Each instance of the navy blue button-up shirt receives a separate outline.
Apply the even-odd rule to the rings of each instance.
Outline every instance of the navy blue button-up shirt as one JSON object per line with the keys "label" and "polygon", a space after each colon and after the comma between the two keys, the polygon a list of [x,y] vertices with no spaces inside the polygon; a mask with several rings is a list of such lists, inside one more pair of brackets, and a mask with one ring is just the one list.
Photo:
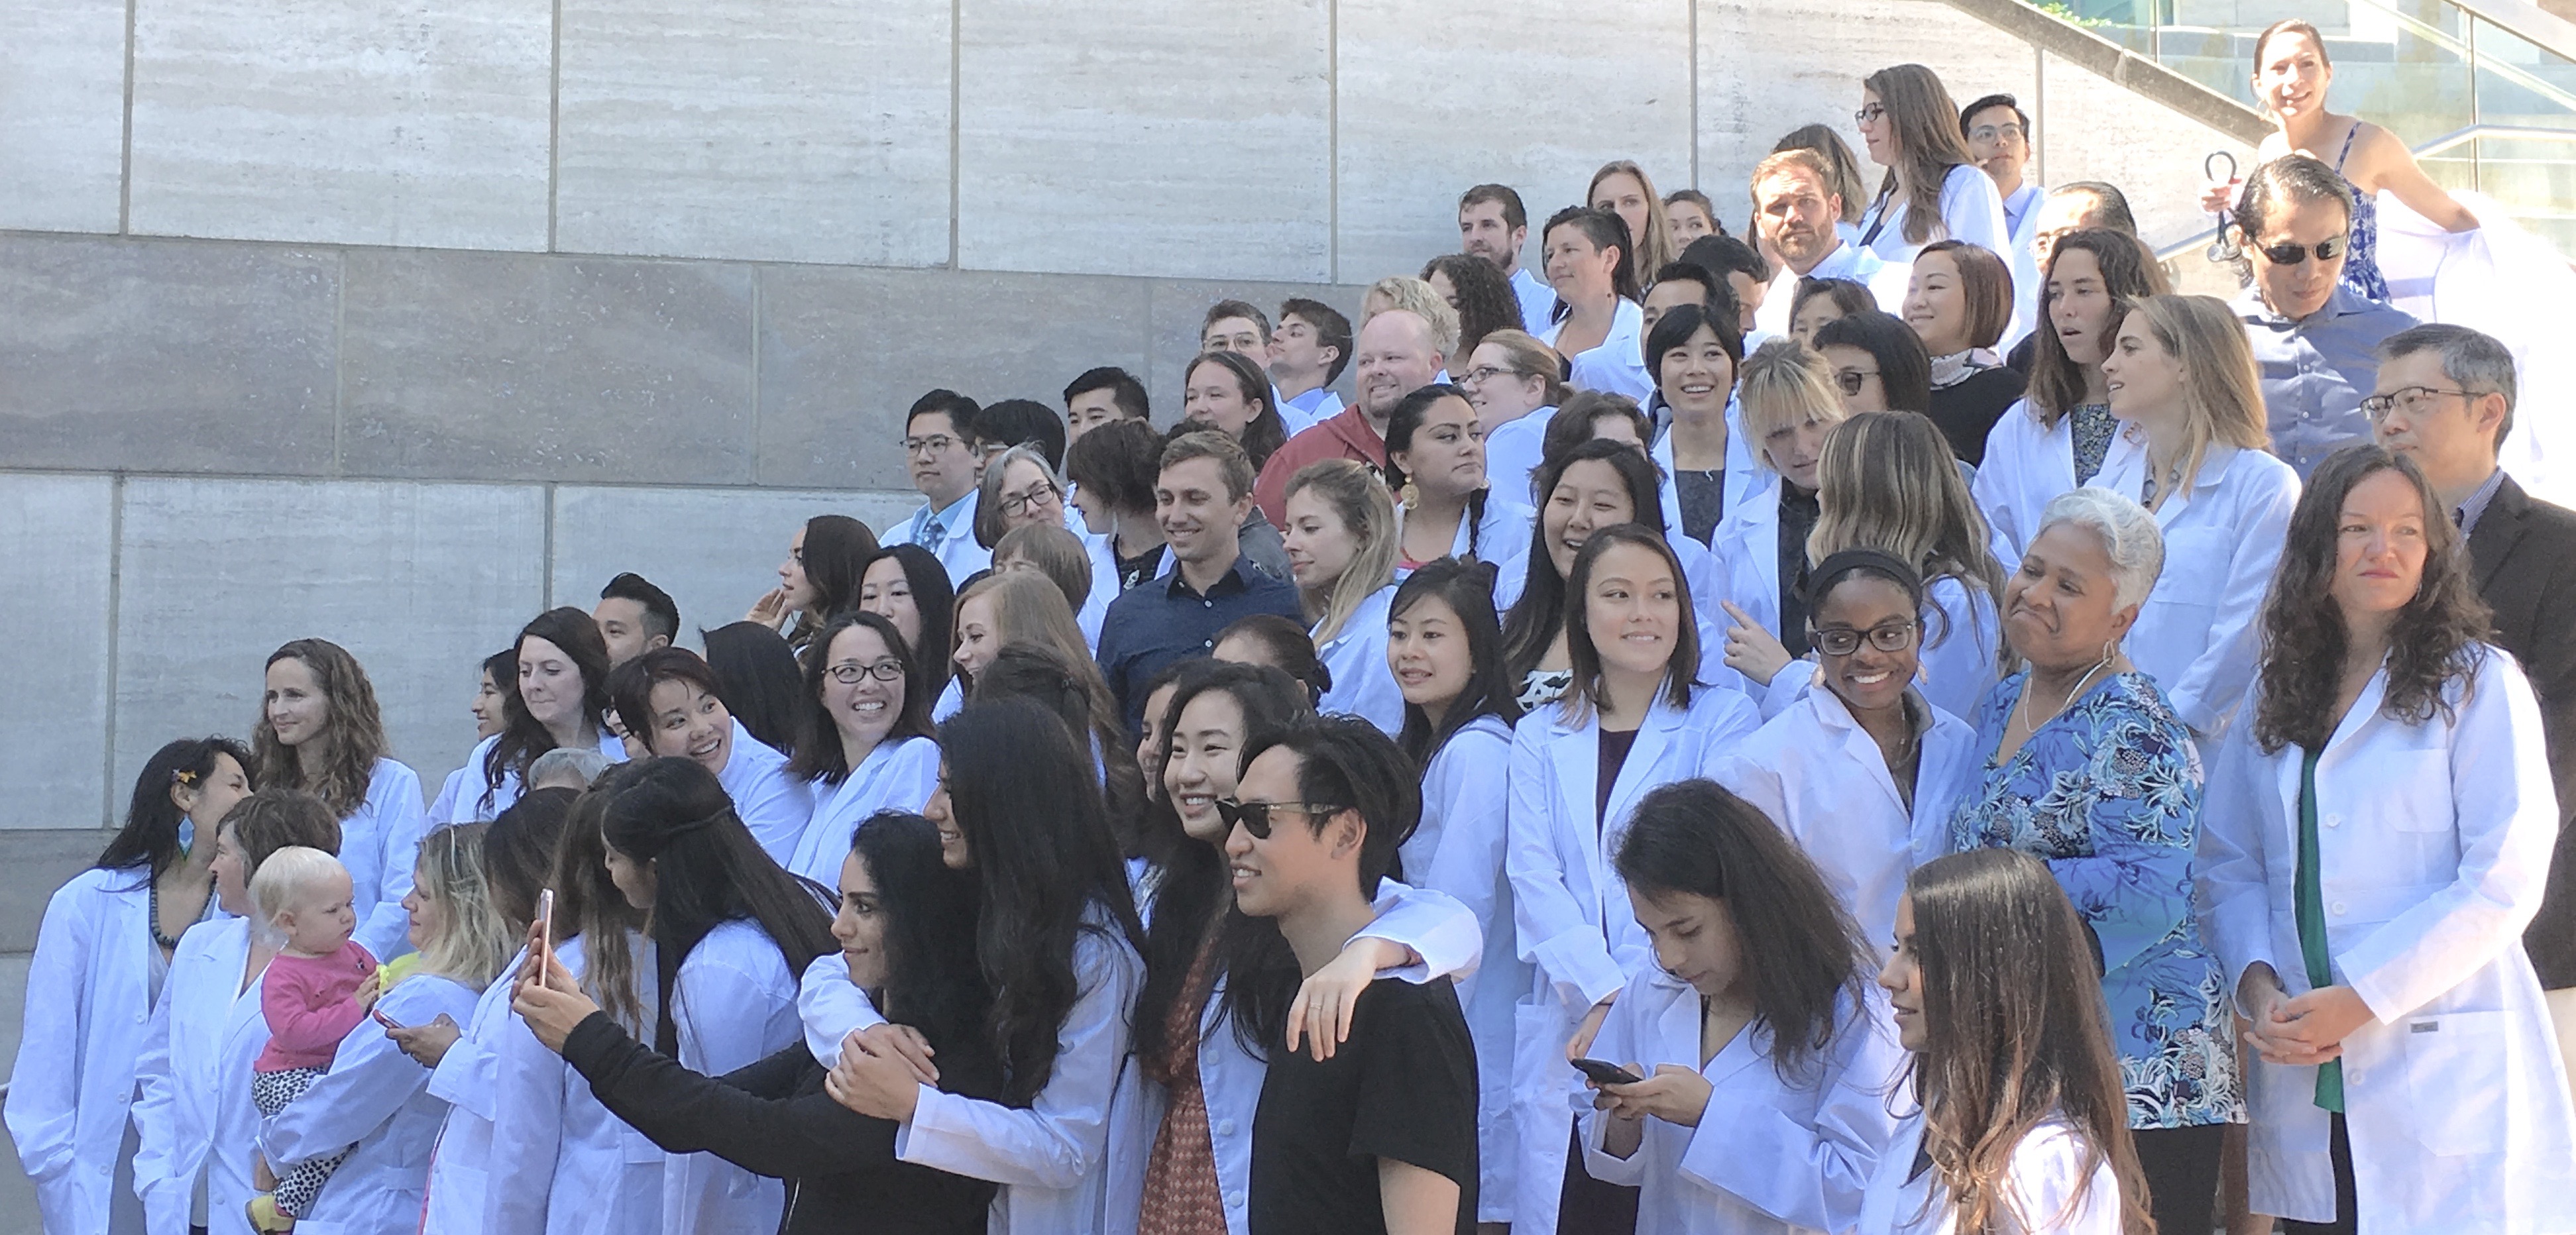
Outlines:
{"label": "navy blue button-up shirt", "polygon": [[1171,661],[1211,652],[1216,634],[1239,618],[1272,613],[1303,623],[1298,594],[1294,586],[1266,575],[1239,553],[1230,570],[1203,594],[1193,590],[1184,579],[1176,563],[1157,578],[1122,593],[1106,611],[1098,646],[1097,661],[1131,732],[1140,732],[1145,696],[1144,683]]}
{"label": "navy blue button-up shirt", "polygon": [[2303,480],[2328,456],[2343,446],[2372,440],[2372,428],[2359,403],[2374,389],[2378,364],[2374,349],[2384,338],[2419,324],[2409,315],[2386,304],[2364,298],[2339,283],[2324,306],[2306,319],[2295,321],[2274,312],[2261,301],[2257,288],[2247,287],[2231,307],[2245,324],[2266,407],[2272,453],[2290,464]]}

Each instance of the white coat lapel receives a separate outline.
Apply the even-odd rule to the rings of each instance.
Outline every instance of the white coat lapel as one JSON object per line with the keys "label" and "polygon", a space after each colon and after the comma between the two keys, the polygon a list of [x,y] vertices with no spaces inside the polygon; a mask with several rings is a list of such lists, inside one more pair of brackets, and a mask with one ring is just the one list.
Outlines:
{"label": "white coat lapel", "polygon": [[1906,805],[1886,767],[1885,757],[1874,738],[1856,722],[1841,699],[1820,684],[1810,690],[1807,697],[1825,729],[1837,736],[1843,753],[1898,815],[1906,815]]}
{"label": "white coat lapel", "polygon": [[[1584,843],[1582,821],[1595,818],[1595,804],[1598,792],[1598,726],[1591,722],[1570,726],[1563,724],[1559,715],[1549,717],[1554,731],[1549,743],[1558,791],[1557,813],[1571,824],[1568,830],[1574,841],[1572,847],[1584,853],[1583,867],[1588,884],[1587,891],[1597,891],[1601,886],[1604,870],[1599,843]],[[1558,704],[1541,705],[1551,710],[1559,708]]]}
{"label": "white coat lapel", "polygon": [[1664,687],[1658,687],[1657,701],[1644,720],[1612,786],[1600,849],[1609,850],[1615,841],[1609,832],[1629,813],[1648,788],[1676,779],[1660,766],[1677,743],[1677,731],[1688,718],[1688,713],[1670,704],[1663,696]]}

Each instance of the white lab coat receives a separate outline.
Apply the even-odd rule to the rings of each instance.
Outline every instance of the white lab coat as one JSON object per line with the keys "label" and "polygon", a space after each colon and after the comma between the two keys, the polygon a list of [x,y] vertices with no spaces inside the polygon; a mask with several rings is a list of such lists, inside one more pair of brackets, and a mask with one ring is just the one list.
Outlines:
{"label": "white lab coat", "polygon": [[137,1070],[141,1093],[134,1112],[141,1139],[133,1171],[151,1235],[187,1235],[195,1189],[202,1172],[206,1193],[209,1235],[250,1235],[244,1208],[252,1197],[250,1154],[261,1120],[251,1096],[252,1064],[271,1036],[260,1006],[260,973],[243,978],[250,947],[248,919],[228,917],[195,925],[180,938]]}
{"label": "white lab coat", "polygon": [[[2029,1224],[2006,1227],[2024,1235],[2124,1235],[2117,1179],[2106,1156],[2085,1174],[2086,1143],[2073,1125],[2061,1119],[2038,1124],[2013,1149],[2007,1175],[2006,1213],[2029,1215]],[[1879,1158],[1864,1195],[1857,1230],[1860,1235],[1954,1235],[1957,1221],[1945,1189],[1938,1189],[1935,1169],[1912,1175],[1922,1144],[1924,1117],[1918,1108],[1905,1115]],[[2079,1186],[2084,1193],[2076,1205]]]}
{"label": "white lab coat", "polygon": [[420,780],[412,768],[389,758],[378,758],[373,768],[366,798],[356,810],[341,821],[340,859],[351,875],[354,905],[361,919],[353,937],[379,959],[387,962],[413,950],[408,938],[409,918],[401,903],[413,887],[418,846],[428,827]]}
{"label": "white lab coat", "polygon": [[[1739,404],[1731,398],[1726,409],[1728,435],[1723,482],[1724,497],[1719,524],[1741,507],[1753,503],[1757,496],[1771,493],[1779,478],[1761,463],[1755,446],[1743,431]],[[1678,486],[1674,479],[1676,468],[1674,449],[1669,431],[1665,433],[1650,447],[1649,456],[1663,475],[1659,494],[1667,540],[1679,549],[1684,541],[1701,550],[1711,549],[1719,536],[1713,529],[1710,542],[1699,542],[1685,535]]]}
{"label": "white lab coat", "polygon": [[1536,408],[1491,430],[1485,438],[1487,473],[1492,496],[1534,509],[1544,504],[1544,496],[1531,492],[1543,464],[1545,430],[1557,409],[1553,405]]}
{"label": "white lab coat", "polygon": [[[1202,1007],[1197,1067],[1206,1110],[1220,1196],[1230,1235],[1246,1235],[1254,1122],[1268,1062],[1245,1051],[1232,1023],[1222,1021],[1224,982],[1220,974]],[[1482,932],[1464,905],[1445,895],[1382,879],[1375,902],[1379,917],[1355,936],[1388,939],[1415,950],[1422,962],[1379,972],[1378,976],[1423,984],[1475,969],[1483,943]],[[1156,1137],[1169,1106],[1169,1093],[1131,1057],[1122,1069],[1112,1103],[1106,1154],[1107,1183],[1101,1229],[1114,1235],[1131,1235],[1138,1229],[1144,1183]]]}
{"label": "white lab coat", "polygon": [[[525,790],[515,769],[503,769],[501,784],[494,788],[484,777],[485,760],[500,738],[496,735],[479,741],[469,755],[463,770],[467,778],[453,806],[453,815],[444,819],[431,819],[430,825],[492,821],[517,801]],[[627,754],[623,740],[602,730],[598,735],[597,748],[612,764],[626,762]]]}
{"label": "white lab coat", "polygon": [[522,947],[477,999],[469,1017],[460,1021],[461,1033],[429,1075],[425,1092],[449,1104],[431,1156],[420,1235],[471,1235],[481,1229],[493,1125],[497,1057],[490,1045],[507,1026],[512,991],[527,954]]}
{"label": "white lab coat", "polygon": [[1099,1229],[1104,1216],[1111,1103],[1122,1067],[1128,1065],[1129,1013],[1143,978],[1143,960],[1106,914],[1095,911],[1088,918],[1096,928],[1077,939],[1072,960],[1080,992],[1061,1029],[1053,1074],[1030,1107],[1016,1108],[921,1087],[914,1116],[897,1129],[896,1156],[900,1160],[1003,1184],[994,1201],[988,1229],[993,1235],[1038,1235]]}
{"label": "white lab coat", "polygon": [[1710,774],[1721,758],[1759,727],[1758,710],[1741,693],[1719,687],[1694,688],[1687,710],[1672,704],[1661,693],[1640,727],[1609,795],[1606,817],[1596,812],[1600,725],[1595,711],[1570,724],[1559,704],[1542,707],[1516,725],[1510,759],[1507,863],[1520,957],[1536,969],[1531,991],[1515,1010],[1514,1115],[1520,1141],[1513,1222],[1553,1230],[1568,1138],[1555,1130],[1572,1126],[1580,1075],[1565,1064],[1564,1048],[1579,1018],[1623,987],[1629,974],[1651,963],[1651,949],[1611,864],[1638,800],[1656,786]]}
{"label": "white lab coat", "polygon": [[1884,1001],[1874,986],[1857,1002],[1847,994],[1836,1001],[1834,1030],[1826,1046],[1810,1055],[1795,1081],[1784,1078],[1770,1055],[1774,1038],[1768,1022],[1751,1022],[1701,1067],[1702,1002],[1696,989],[1652,965],[1635,975],[1603,1024],[1591,1057],[1640,1066],[1650,1075],[1661,1063],[1692,1067],[1712,1083],[1710,1099],[1695,1128],[1647,1117],[1638,1148],[1624,1160],[1601,1150],[1610,1118],[1590,1109],[1581,1116],[1586,1171],[1597,1180],[1642,1188],[1637,1235],[1781,1235],[1793,1231],[1844,1231],[1856,1221],[1865,1188],[1896,1125],[1888,1100],[1910,1057],[1897,1042]]}
{"label": "white lab coat", "polygon": [[[1860,283],[1869,290],[1879,309],[1901,316],[1902,304],[1910,285],[1911,259],[1888,261],[1858,244],[1858,232],[1843,224],[1837,229],[1844,241],[1803,275],[1781,262],[1756,314],[1756,332],[1774,337],[1790,334],[1797,287],[1803,278],[1838,279]],[[1748,339],[1747,354],[1754,349]]]}
{"label": "white lab coat", "polygon": [[[2122,645],[2134,665],[2157,681],[2175,715],[2197,735],[2212,739],[2222,734],[2254,678],[2259,640],[2256,620],[2286,539],[2288,522],[2301,490],[2296,471],[2269,452],[2212,445],[2189,491],[2172,494],[2154,514],[2164,536],[2164,566]],[[2105,465],[2097,483],[2138,500],[2148,468],[2144,450]]]}
{"label": "white lab coat", "polygon": [[[1083,541],[1091,572],[1091,586],[1075,619],[1087,646],[1096,653],[1108,606],[1120,592],[1120,577],[1112,537],[1104,534],[1094,534],[1075,526],[1076,535]],[[1078,524],[1081,517],[1068,506],[1069,521]]]}
{"label": "white lab coat", "polygon": [[[488,1162],[499,1167],[486,1174],[483,1235],[649,1235],[662,1230],[664,1154],[659,1147],[605,1110],[584,1078],[534,1037],[522,1017],[510,1014],[489,1046],[495,1056],[494,1117]],[[630,935],[639,1003],[649,1016],[656,1003],[655,966],[651,945],[639,935]],[[577,978],[585,973],[583,940],[577,937],[556,944],[556,958]]]}
{"label": "white lab coat", "polygon": [[1865,237],[1884,214],[1884,221],[1867,247],[1884,261],[1911,263],[1927,243],[1947,238],[1981,246],[2009,264],[2011,242],[2000,193],[1992,178],[1973,164],[1953,165],[1944,177],[1940,198],[1941,217],[1923,242],[1909,241],[1905,235],[1909,206],[1902,195],[1872,203],[1859,224]]}
{"label": "white lab coat", "polygon": [[814,799],[808,782],[788,771],[786,755],[760,741],[736,720],[732,722],[732,749],[718,781],[732,800],[742,822],[772,860],[784,866],[792,860],[814,814]]}
{"label": "white lab coat", "polygon": [[[1643,406],[1654,392],[1654,383],[1642,358],[1644,331],[1642,306],[1621,296],[1615,299],[1612,326],[1601,344],[1570,357],[1567,385],[1576,390],[1594,390],[1627,395]],[[1565,327],[1565,319],[1531,332],[1553,348]]]}
{"label": "white lab coat", "polygon": [[935,790],[940,757],[936,742],[926,737],[899,737],[879,742],[839,785],[811,784],[818,804],[788,866],[789,871],[837,890],[842,864],[850,852],[855,831],[866,820],[883,809],[919,813]]}
{"label": "white lab coat", "polygon": [[[681,961],[674,983],[670,1012],[677,1030],[678,1062],[706,1076],[721,1076],[765,1058],[797,1041],[796,977],[776,943],[751,919],[734,919],[714,927]],[[667,1235],[768,1235],[778,1228],[786,1197],[783,1181],[754,1174],[711,1153],[669,1154],[664,1161],[662,1228]]]}
{"label": "white lab coat", "polygon": [[[1396,585],[1388,584],[1362,600],[1331,639],[1316,639],[1316,653],[1333,682],[1318,701],[1318,712],[1352,714],[1367,720],[1392,737],[1401,732],[1405,702],[1387,661],[1388,615]],[[1320,623],[1309,635],[1320,632]]]}
{"label": "white lab coat", "polygon": [[136,1088],[136,1070],[151,1022],[153,969],[158,965],[149,910],[151,875],[148,865],[118,870],[91,868],[74,876],[49,898],[28,972],[21,1037],[6,1102],[6,1120],[48,1232],[140,1232],[144,1214],[132,1195],[117,1196],[116,1175],[128,1165],[126,1139]]}
{"label": "white lab coat", "polygon": [[[407,1235],[420,1229],[431,1154],[449,1103],[426,1092],[430,1071],[402,1053],[380,1025],[363,1018],[341,1042],[327,1073],[262,1126],[259,1147],[277,1173],[347,1148],[350,1152],[321,1189],[295,1229],[308,1235]],[[386,992],[376,1007],[398,1023],[416,1027],[444,1014],[461,1022],[472,1015],[475,990],[440,974],[415,974]]]}
{"label": "white lab coat", "polygon": [[1535,335],[1543,331],[1551,321],[1558,302],[1552,287],[1524,265],[1516,267],[1508,277],[1522,316],[1523,330]]}
{"label": "white lab coat", "polygon": [[1832,689],[1811,689],[1720,761],[1713,778],[1776,822],[1813,861],[1875,949],[1893,946],[1895,911],[1912,868],[1947,852],[1948,814],[1958,794],[1974,774],[1981,756],[1973,727],[1913,692],[1925,720],[1918,727],[1918,764],[1910,811],[1900,795],[1878,746]]}
{"label": "white lab coat", "polygon": [[[1989,432],[1985,454],[1970,484],[1973,497],[1993,532],[1993,550],[2008,572],[2017,569],[2022,554],[2038,533],[2042,514],[2050,500],[2075,488],[2072,416],[2061,416],[2053,427],[2042,427],[2038,414],[2026,400],[2016,400]],[[2113,435],[2100,472],[2089,483],[2102,484],[2102,477],[2144,453],[2143,435],[2126,427]]]}
{"label": "white lab coat", "polygon": [[1432,755],[1423,775],[1423,814],[1414,836],[1401,849],[1408,876],[1463,903],[1478,922],[1489,923],[1477,972],[1459,980],[1458,992],[1477,1055],[1479,1152],[1478,1221],[1510,1221],[1517,1142],[1512,1123],[1512,1066],[1516,1010],[1531,987],[1532,971],[1518,955],[1511,886],[1505,865],[1510,788],[1507,774],[1513,733],[1499,717],[1487,715],[1466,724]]}
{"label": "white lab coat", "polygon": [[426,811],[425,828],[441,827],[458,818],[458,804],[470,795],[479,796],[483,786],[480,767],[464,766],[452,770],[445,779],[439,792],[431,801]]}
{"label": "white lab coat", "polygon": [[[2538,907],[2560,822],[2536,700],[2522,673],[2505,654],[2488,647],[2469,687],[2445,692],[2456,714],[2410,725],[2383,714],[2385,667],[2366,686],[2327,742],[2316,773],[2320,887],[2334,978],[2357,992],[2377,1017],[2344,1039],[2342,1076],[2362,1229],[2425,1232],[2556,1232],[2576,1229],[2576,1119],[2537,979],[2519,940]],[[2212,941],[2233,980],[2255,961],[2267,962],[2293,995],[2309,990],[2294,911],[2301,749],[2261,753],[2248,723],[2230,733],[2208,786],[2200,861]],[[2327,1113],[2313,1105],[2316,1070],[2248,1060],[2249,1178],[2254,1211],[2317,1222],[2335,1217]]]}

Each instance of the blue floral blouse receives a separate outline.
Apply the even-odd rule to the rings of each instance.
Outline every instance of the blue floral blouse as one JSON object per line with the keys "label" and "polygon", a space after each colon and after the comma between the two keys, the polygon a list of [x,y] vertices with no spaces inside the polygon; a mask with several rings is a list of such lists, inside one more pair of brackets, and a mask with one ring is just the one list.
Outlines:
{"label": "blue floral blouse", "polygon": [[1951,815],[1950,849],[2009,847],[2042,858],[2098,938],[2106,968],[2104,990],[2134,1128],[2170,1128],[2242,1121],[2230,1004],[2223,969],[2199,932],[2192,865],[2202,804],[2203,769],[2183,723],[2170,711],[2150,677],[2133,672],[2110,676],[2086,691],[1999,766],[1991,759],[2029,676],[2018,674],[1993,687],[1975,711],[1979,748],[1990,752]]}

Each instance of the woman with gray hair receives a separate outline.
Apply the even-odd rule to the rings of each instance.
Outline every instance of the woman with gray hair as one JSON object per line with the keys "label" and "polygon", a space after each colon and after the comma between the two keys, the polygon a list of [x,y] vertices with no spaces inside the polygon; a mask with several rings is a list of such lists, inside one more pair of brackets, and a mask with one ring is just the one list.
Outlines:
{"label": "woman with gray hair", "polygon": [[2200,825],[2203,771],[2188,730],[2120,648],[2164,566],[2164,543],[2156,518],[2135,502],[2109,489],[2085,486],[2054,498],[2005,591],[2003,631],[2026,668],[1989,691],[1972,720],[1984,758],[1950,816],[1950,851],[2010,847],[2045,861],[2097,940],[2138,1157],[2148,1179],[2158,1230],[2210,1230],[2223,1127],[2242,1118],[2227,983],[2214,955],[2202,941],[2192,865]]}

